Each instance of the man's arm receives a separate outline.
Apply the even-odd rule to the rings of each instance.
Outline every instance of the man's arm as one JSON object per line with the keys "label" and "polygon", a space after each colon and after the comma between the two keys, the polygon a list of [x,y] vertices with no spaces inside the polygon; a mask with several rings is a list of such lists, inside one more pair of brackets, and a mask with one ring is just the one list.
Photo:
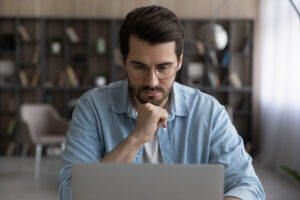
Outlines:
{"label": "man's arm", "polygon": [[219,105],[215,108],[213,116],[211,131],[210,155],[209,160],[210,163],[219,164],[223,164],[225,168],[225,187],[225,192],[224,196],[233,197],[243,199],[264,200],[265,196],[263,188],[257,176],[256,175],[252,165],[252,159],[248,153],[245,150],[242,138],[239,136],[231,122],[226,111],[225,111],[224,107]]}
{"label": "man's arm", "polygon": [[127,163],[131,163],[135,157],[137,153],[143,144],[136,139],[135,137],[131,136],[134,132],[132,134],[124,140],[115,148],[109,153],[104,157],[102,158],[100,162],[114,162]]}
{"label": "man's arm", "polygon": [[61,199],[67,200],[71,199],[71,167],[73,163],[86,162],[97,162],[100,158],[100,162],[132,162],[138,151],[145,142],[151,140],[157,128],[163,125],[166,127],[168,115],[166,110],[151,104],[144,104],[137,108],[139,114],[137,120],[137,125],[133,132],[114,149],[104,157],[105,153],[105,146],[99,135],[102,135],[97,131],[101,130],[101,124],[98,124],[96,119],[97,115],[91,102],[88,96],[80,99],[77,104],[73,114],[69,129],[67,133],[67,138],[66,147],[62,155],[63,161],[59,176],[57,187],[58,192]]}
{"label": "man's arm", "polygon": [[99,136],[97,128],[96,116],[95,111],[91,105],[89,100],[84,97],[79,100],[73,113],[72,119],[69,128],[67,132],[67,140],[66,144],[65,149],[62,155],[62,165],[61,169],[59,173],[59,178],[57,188],[61,200],[71,200],[71,167],[73,163],[87,162],[89,163],[96,162],[104,153],[104,145]]}

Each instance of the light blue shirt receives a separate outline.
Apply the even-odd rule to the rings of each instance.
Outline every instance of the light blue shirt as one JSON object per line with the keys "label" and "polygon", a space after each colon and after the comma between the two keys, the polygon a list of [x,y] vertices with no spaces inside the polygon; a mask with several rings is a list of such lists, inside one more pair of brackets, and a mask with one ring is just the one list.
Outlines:
{"label": "light blue shirt", "polygon": [[[255,173],[251,163],[252,159],[246,152],[244,148],[243,141],[232,124],[224,107],[217,102],[214,98],[195,89],[180,84],[175,82],[173,86],[171,100],[167,125],[167,129],[159,128],[157,133],[162,157],[164,163],[174,163],[223,164],[225,168],[225,184],[224,186],[225,196],[233,196],[245,200],[261,200],[265,199],[263,188],[258,178]],[[80,98],[73,113],[72,120],[67,135],[66,147],[63,153],[63,161],[57,186],[60,197],[64,200],[71,199],[71,164],[81,162],[97,162],[116,147],[120,143],[133,131],[136,125],[136,113],[131,103],[128,87],[128,80],[113,83],[103,88],[96,88],[89,91]],[[134,159],[133,163],[142,163],[143,148],[141,148]]]}

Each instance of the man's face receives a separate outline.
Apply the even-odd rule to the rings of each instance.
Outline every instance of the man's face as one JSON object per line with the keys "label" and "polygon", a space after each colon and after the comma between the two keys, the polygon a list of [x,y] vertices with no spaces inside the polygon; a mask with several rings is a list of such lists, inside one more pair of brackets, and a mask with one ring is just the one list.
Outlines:
{"label": "man's face", "polygon": [[[182,63],[182,57],[181,55],[179,61],[177,61],[177,57],[175,53],[175,42],[169,42],[152,45],[146,41],[139,39],[136,35],[131,35],[129,39],[129,52],[125,64],[124,68],[126,72],[131,90],[134,96],[142,103],[151,103],[157,106],[165,106],[168,100],[169,95],[171,91],[177,72],[180,68]],[[176,67],[174,75],[167,79],[158,78],[155,72],[155,67],[159,66],[163,66],[165,63],[169,66]],[[142,66],[146,66],[150,69],[148,74],[143,78],[134,78],[130,72],[129,67],[137,64]]]}

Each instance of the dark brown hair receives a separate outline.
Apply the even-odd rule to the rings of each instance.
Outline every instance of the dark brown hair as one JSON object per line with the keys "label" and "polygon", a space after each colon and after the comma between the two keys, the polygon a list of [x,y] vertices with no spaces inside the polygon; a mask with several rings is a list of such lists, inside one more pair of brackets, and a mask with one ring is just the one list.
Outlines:
{"label": "dark brown hair", "polygon": [[183,51],[184,35],[184,29],[182,23],[174,13],[168,9],[160,6],[153,5],[151,6],[137,8],[127,14],[124,22],[122,23],[119,34],[119,41],[122,57],[123,55],[123,62],[125,63],[127,56],[129,52],[129,35],[135,35],[141,39],[153,44],[175,41],[176,46],[175,51],[178,60]]}

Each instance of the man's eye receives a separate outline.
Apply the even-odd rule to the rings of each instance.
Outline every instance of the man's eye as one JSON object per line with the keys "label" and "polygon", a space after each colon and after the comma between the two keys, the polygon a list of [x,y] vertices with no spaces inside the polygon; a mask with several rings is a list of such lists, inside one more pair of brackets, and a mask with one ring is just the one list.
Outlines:
{"label": "man's eye", "polygon": [[165,70],[169,68],[171,66],[167,65],[161,65],[156,68],[159,70]]}
{"label": "man's eye", "polygon": [[133,69],[138,70],[145,70],[147,68],[144,66],[140,66],[138,65],[133,67],[135,68]]}

